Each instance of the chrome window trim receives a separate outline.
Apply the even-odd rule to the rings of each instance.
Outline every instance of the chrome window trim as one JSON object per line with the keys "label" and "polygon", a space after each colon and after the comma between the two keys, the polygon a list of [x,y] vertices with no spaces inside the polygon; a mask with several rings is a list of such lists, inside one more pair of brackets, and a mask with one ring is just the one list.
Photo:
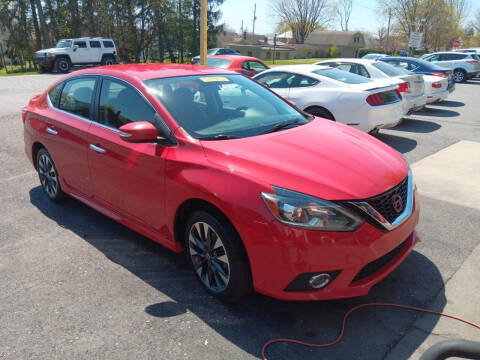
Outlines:
{"label": "chrome window trim", "polygon": [[387,230],[389,231],[394,229],[399,226],[409,218],[412,213],[413,209],[413,194],[414,196],[413,181],[410,168],[407,177],[407,202],[404,211],[391,223],[384,218],[379,212],[366,201],[358,201],[360,202],[353,201],[347,202],[360,210]]}

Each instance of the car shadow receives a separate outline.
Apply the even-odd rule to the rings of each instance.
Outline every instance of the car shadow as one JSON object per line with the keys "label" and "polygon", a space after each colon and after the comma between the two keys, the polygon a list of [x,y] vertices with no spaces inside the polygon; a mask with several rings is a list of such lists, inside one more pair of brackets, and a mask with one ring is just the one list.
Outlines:
{"label": "car shadow", "polygon": [[402,122],[398,125],[388,130],[400,131],[420,133],[430,133],[435,131],[441,128],[440,124],[431,121],[409,118],[404,118]]}
{"label": "car shadow", "polygon": [[457,111],[450,110],[438,108],[428,106],[422,111],[413,113],[416,115],[421,116],[446,117],[456,117],[460,115]]}
{"label": "car shadow", "polygon": [[[272,338],[293,338],[316,343],[330,342],[337,337],[342,318],[346,311],[356,305],[369,302],[391,302],[423,307],[430,306],[439,293],[442,301],[436,301],[433,310],[441,311],[446,303],[443,291],[444,283],[437,267],[426,257],[415,251],[390,275],[374,287],[369,295],[365,297],[332,301],[306,302],[279,301],[255,293],[236,303],[224,303],[206,294],[190,269],[183,254],[176,254],[104,216],[79,202],[69,198],[61,204],[54,204],[47,199],[40,187],[34,187],[29,192],[31,203],[46,216],[85,240],[113,262],[119,265],[161,293],[169,297],[169,301],[147,304],[138,308],[138,313],[145,312],[155,319],[173,318],[191,312],[220,335],[242,350],[259,357],[262,345]],[[291,344],[275,344],[267,351],[270,359],[303,359],[317,357],[332,359],[351,359],[355,358],[382,359],[392,346],[402,338],[404,333],[420,314],[414,312],[373,308],[360,310],[348,321],[344,339],[334,347],[314,350]],[[414,340],[413,350],[420,345],[439,319],[435,315],[428,318],[427,332]]]}
{"label": "car shadow", "polygon": [[447,100],[443,100],[445,101],[437,102],[429,105],[431,106],[438,106],[455,107],[461,107],[465,106],[465,103],[459,101]]}
{"label": "car shadow", "polygon": [[[399,152],[403,154],[411,151],[416,148],[417,144],[416,140],[404,137],[389,134],[382,132],[375,136],[380,140],[392,147]],[[393,130],[393,128],[387,130]]]}

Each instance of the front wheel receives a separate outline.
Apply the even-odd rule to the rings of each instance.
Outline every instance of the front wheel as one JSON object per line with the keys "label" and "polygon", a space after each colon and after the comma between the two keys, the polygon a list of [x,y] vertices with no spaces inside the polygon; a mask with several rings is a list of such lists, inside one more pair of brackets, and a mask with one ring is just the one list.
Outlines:
{"label": "front wheel", "polygon": [[43,148],[38,151],[36,160],[37,166],[37,170],[39,177],[41,185],[48,198],[54,202],[58,202],[63,199],[65,195],[61,188],[61,187],[57,170],[51,157],[47,150]]}
{"label": "front wheel", "polygon": [[196,211],[190,217],[186,225],[185,238],[185,244],[188,259],[193,268],[198,279],[210,294],[225,300],[235,300],[249,293],[252,288],[252,283],[250,269],[247,257],[239,236],[228,221],[205,211]]}
{"label": "front wheel", "polygon": [[63,57],[62,57],[55,60],[55,68],[58,72],[63,73],[68,73],[71,67],[70,62],[67,58]]}

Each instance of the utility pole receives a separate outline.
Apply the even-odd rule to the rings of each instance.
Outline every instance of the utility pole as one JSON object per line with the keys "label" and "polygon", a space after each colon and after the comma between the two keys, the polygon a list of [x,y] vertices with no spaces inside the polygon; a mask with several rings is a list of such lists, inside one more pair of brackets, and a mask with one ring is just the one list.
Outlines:
{"label": "utility pole", "polygon": [[255,2],[254,6],[253,21],[253,25],[252,34],[254,37],[255,31],[255,23],[257,18],[256,15],[256,4]]}
{"label": "utility pole", "polygon": [[200,64],[202,65],[206,65],[207,59],[207,0],[201,0],[200,23]]}
{"label": "utility pole", "polygon": [[387,31],[386,44],[386,51],[388,54],[389,46],[389,35],[390,31],[391,15],[391,8],[389,8],[388,21]]}

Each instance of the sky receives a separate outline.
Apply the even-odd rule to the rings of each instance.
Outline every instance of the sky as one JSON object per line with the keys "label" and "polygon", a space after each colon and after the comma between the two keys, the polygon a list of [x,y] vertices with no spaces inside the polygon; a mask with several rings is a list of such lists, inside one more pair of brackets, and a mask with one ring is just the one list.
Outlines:
{"label": "sky", "polygon": [[[244,26],[251,32],[253,19],[254,4],[256,4],[256,14],[257,20],[255,24],[255,34],[272,34],[275,32],[276,20],[272,13],[271,6],[273,0],[226,0],[221,7],[223,16],[221,22],[225,22],[239,33],[243,19]],[[354,30],[374,32],[381,26],[387,26],[387,19],[378,14],[377,4],[377,0],[353,0],[353,9],[349,24],[349,30]],[[480,6],[480,0],[471,0],[472,15]],[[337,21],[330,29],[341,30]]]}

